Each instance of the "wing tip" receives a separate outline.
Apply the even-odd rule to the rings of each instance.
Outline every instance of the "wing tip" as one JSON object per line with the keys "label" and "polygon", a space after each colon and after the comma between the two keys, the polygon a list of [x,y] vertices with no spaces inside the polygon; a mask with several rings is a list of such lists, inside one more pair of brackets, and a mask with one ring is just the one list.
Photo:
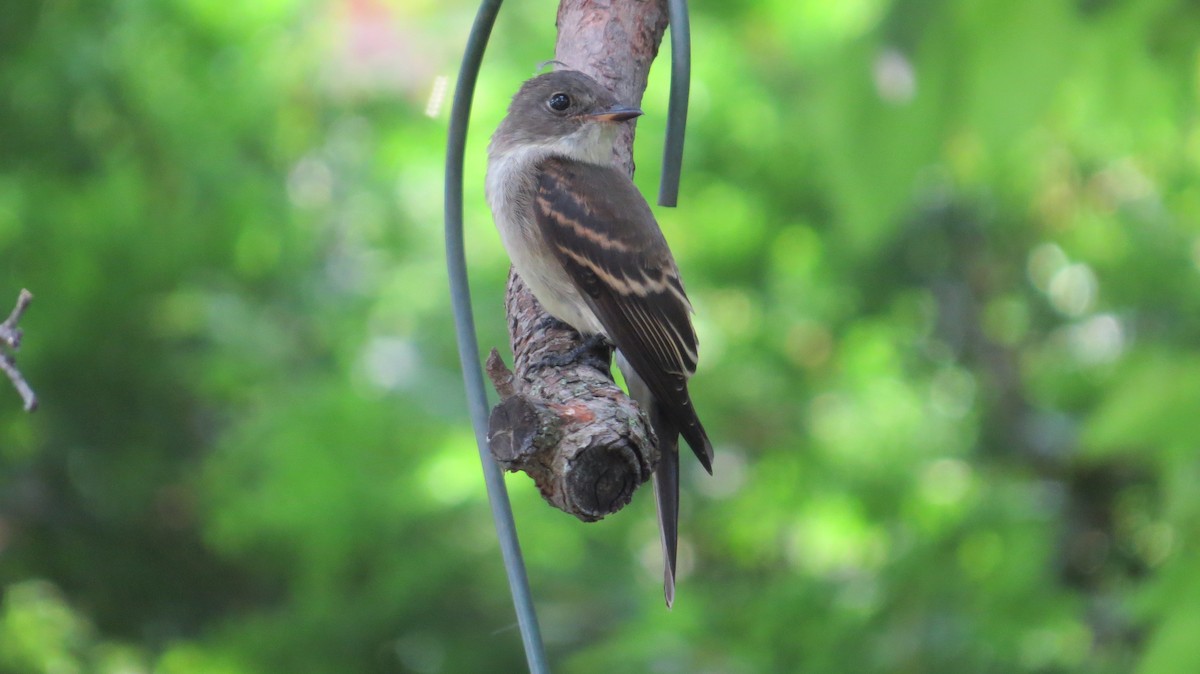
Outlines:
{"label": "wing tip", "polygon": [[699,461],[709,475],[713,476],[713,470],[714,450],[706,432],[697,420],[694,426],[694,432],[687,433],[685,438]]}

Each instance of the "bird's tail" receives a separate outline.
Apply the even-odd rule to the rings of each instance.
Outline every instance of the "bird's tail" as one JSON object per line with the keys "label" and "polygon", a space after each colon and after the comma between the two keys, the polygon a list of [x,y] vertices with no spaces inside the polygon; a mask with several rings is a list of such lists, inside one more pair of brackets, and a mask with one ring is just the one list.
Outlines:
{"label": "bird's tail", "polygon": [[675,590],[675,580],[678,540],[679,498],[679,463],[678,444],[680,432],[655,399],[648,387],[618,351],[617,362],[624,376],[631,396],[647,415],[658,442],[659,460],[654,473],[654,487],[664,560],[664,594],[668,608],[673,605]]}
{"label": "bird's tail", "polygon": [[659,464],[654,474],[654,486],[664,559],[664,593],[666,603],[669,609],[673,604],[675,591],[675,580],[678,540],[679,498],[679,459],[678,444],[679,434],[654,404],[651,413],[651,422],[658,438],[660,454]]}

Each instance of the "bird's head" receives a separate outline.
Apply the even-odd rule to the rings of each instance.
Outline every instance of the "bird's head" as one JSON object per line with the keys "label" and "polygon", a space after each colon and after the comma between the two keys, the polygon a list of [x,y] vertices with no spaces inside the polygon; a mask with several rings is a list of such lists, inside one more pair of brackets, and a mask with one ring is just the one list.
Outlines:
{"label": "bird's head", "polygon": [[561,70],[543,74],[526,81],[513,98],[506,117],[492,138],[492,153],[528,148],[597,163],[611,162],[612,146],[618,124],[635,118],[643,114],[640,109],[622,104],[606,89],[592,78],[578,71]]}

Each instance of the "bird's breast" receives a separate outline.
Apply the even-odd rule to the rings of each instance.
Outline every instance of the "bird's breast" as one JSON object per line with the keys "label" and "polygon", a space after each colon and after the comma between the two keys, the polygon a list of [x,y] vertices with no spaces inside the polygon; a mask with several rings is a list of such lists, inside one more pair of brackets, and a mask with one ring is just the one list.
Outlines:
{"label": "bird's breast", "polygon": [[516,271],[546,311],[586,335],[606,332],[579,290],[543,237],[534,215],[534,157],[490,157],[486,186],[488,201],[503,244]]}

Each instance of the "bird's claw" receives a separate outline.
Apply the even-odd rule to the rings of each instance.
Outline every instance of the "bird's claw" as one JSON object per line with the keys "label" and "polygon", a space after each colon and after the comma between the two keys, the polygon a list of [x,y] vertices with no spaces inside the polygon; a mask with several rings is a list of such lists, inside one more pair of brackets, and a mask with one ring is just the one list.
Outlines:
{"label": "bird's claw", "polygon": [[538,323],[538,330],[547,330],[551,329],[560,330],[574,330],[571,326],[563,321],[551,315],[545,313]]}
{"label": "bird's claw", "polygon": [[578,363],[587,365],[607,374],[611,374],[611,364],[612,346],[602,334],[594,334],[583,338],[582,342],[567,352],[547,354],[541,358],[539,364],[544,367],[562,367]]}

